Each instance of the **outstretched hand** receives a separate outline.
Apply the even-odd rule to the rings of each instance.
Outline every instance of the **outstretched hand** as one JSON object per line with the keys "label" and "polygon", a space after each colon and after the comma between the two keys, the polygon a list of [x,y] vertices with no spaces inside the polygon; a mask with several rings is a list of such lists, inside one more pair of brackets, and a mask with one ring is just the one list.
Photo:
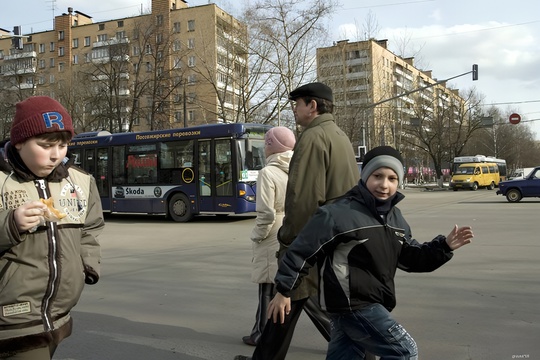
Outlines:
{"label": "outstretched hand", "polygon": [[457,223],[450,233],[446,238],[446,241],[451,250],[456,250],[464,245],[469,244],[474,236],[471,226],[458,227]]}
{"label": "outstretched hand", "polygon": [[268,305],[267,316],[269,320],[271,317],[274,323],[276,323],[279,317],[280,324],[283,324],[285,320],[285,316],[290,314],[291,306],[290,298],[284,296],[278,292]]}

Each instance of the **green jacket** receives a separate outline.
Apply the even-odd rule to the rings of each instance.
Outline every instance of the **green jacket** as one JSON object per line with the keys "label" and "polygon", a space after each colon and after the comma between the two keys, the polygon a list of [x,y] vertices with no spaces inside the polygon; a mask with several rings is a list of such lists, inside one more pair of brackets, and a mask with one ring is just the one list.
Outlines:
{"label": "green jacket", "polygon": [[[279,239],[282,246],[282,252],[295,239],[297,235],[320,206],[332,201],[344,194],[358,183],[360,176],[352,145],[345,133],[335,124],[333,114],[322,114],[314,119],[302,132],[298,139],[290,165],[285,204],[285,216],[282,226],[279,231]],[[303,283],[292,293],[291,300],[299,300],[311,296],[317,292],[317,271],[311,268],[309,277],[304,278]]]}
{"label": "green jacket", "polygon": [[[96,238],[104,226],[100,197],[93,177],[79,169],[65,164],[58,166],[48,179],[38,179],[19,170],[11,171],[8,163],[0,159],[0,261],[0,357],[13,354],[49,344],[53,340],[58,341],[71,334],[70,311],[78,301],[85,283],[92,284],[98,281],[100,268],[100,246]],[[14,210],[26,202],[50,197],[54,199],[55,207],[68,215],[58,222],[47,222],[32,232],[19,233],[14,220]]]}

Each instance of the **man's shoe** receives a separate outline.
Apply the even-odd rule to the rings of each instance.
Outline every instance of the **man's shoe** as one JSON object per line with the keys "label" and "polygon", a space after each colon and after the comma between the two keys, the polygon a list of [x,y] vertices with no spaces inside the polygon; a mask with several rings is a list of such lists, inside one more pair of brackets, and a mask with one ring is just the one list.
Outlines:
{"label": "man's shoe", "polygon": [[243,339],[241,340],[245,343],[244,344],[252,346],[257,346],[257,342],[254,341],[251,337],[252,336],[245,336],[241,338]]}
{"label": "man's shoe", "polygon": [[253,358],[246,356],[242,355],[238,355],[236,356],[235,356],[234,360],[250,360]]}

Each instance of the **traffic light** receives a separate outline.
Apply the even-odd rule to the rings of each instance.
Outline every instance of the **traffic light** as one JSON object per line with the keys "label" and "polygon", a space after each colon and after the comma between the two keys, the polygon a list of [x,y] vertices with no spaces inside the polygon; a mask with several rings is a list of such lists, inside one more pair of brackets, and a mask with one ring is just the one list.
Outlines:
{"label": "traffic light", "polygon": [[472,67],[472,80],[474,81],[478,80],[478,66],[477,64],[473,64]]}
{"label": "traffic light", "polygon": [[12,46],[16,49],[22,50],[23,48],[23,42],[21,26],[14,26],[13,31],[14,37],[13,35],[12,42]]}

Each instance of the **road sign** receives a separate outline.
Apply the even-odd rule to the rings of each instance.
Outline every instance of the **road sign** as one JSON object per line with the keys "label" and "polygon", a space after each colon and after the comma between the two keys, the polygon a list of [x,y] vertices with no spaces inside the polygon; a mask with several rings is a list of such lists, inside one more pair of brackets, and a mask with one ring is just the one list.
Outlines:
{"label": "road sign", "polygon": [[510,115],[509,120],[511,124],[518,124],[521,120],[521,116],[519,114],[515,113],[514,113]]}

